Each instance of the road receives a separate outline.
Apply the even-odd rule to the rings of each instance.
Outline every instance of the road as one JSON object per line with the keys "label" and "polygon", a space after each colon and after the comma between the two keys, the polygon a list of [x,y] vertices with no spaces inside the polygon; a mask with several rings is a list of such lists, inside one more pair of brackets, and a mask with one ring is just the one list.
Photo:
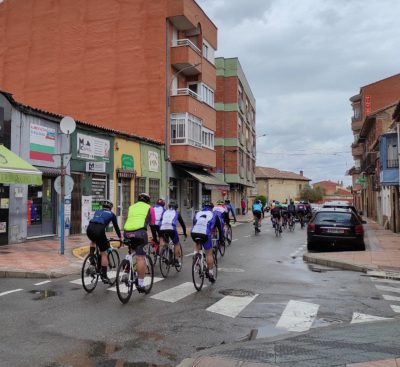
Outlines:
{"label": "road", "polygon": [[394,296],[400,296],[400,284],[396,281],[392,284],[372,280],[363,274],[318,266],[309,266],[302,261],[302,255],[305,250],[305,231],[298,228],[292,233],[284,232],[281,238],[276,238],[268,219],[265,219],[259,235],[255,236],[251,224],[240,224],[233,229],[234,242],[228,247],[224,258],[220,259],[218,281],[213,285],[208,284],[201,292],[196,292],[191,282],[191,240],[183,244],[185,255],[182,273],[171,270],[168,279],[162,279],[157,266],[155,274],[157,278],[151,293],[146,296],[134,293],[128,304],[121,305],[114,290],[100,283],[92,294],[86,294],[81,287],[79,275],[48,281],[25,279],[2,279],[0,284],[1,366],[114,366],[133,365],[176,366],[183,359],[209,348],[252,339],[260,341],[267,337],[284,338],[317,331],[344,330],[357,322],[366,327],[371,324],[363,321],[387,322],[378,318],[395,318],[397,314],[392,307]]}

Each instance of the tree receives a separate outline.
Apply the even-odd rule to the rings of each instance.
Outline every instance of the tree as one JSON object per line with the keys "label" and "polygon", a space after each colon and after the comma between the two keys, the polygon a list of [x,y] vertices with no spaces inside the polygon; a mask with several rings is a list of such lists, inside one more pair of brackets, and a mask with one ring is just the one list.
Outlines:
{"label": "tree", "polygon": [[260,200],[262,202],[263,208],[266,206],[267,200],[265,196],[263,195],[260,195],[256,196],[254,200]]}
{"label": "tree", "polygon": [[324,196],[324,192],[323,188],[317,186],[316,188],[312,188],[311,186],[307,185],[301,190],[300,195],[301,200],[307,201],[311,203],[312,202],[316,202],[322,200],[323,196]]}

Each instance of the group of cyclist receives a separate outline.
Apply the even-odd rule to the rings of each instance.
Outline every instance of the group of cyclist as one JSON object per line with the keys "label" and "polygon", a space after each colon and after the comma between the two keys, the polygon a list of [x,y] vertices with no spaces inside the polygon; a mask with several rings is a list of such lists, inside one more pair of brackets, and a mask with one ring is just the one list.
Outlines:
{"label": "group of cyclist", "polygon": [[280,233],[282,230],[282,224],[292,222],[297,218],[300,222],[302,228],[307,218],[311,215],[311,208],[310,204],[302,201],[296,206],[293,200],[290,200],[289,204],[283,205],[278,201],[273,200],[269,208],[264,208],[261,201],[261,200],[256,199],[252,206],[252,210],[254,218],[255,224],[257,221],[256,231],[260,232],[259,228],[261,224],[261,216],[264,217],[265,211],[270,211],[271,217],[271,221],[274,228],[277,227]]}
{"label": "group of cyclist", "polygon": [[[136,286],[139,293],[145,292],[144,281],[146,267],[145,260],[146,253],[144,248],[148,243],[148,228],[150,228],[154,244],[158,244],[158,253],[160,253],[162,246],[170,240],[174,243],[175,257],[176,261],[181,258],[181,249],[179,235],[177,229],[177,222],[181,225],[185,241],[187,237],[186,226],[178,209],[178,205],[174,201],[169,202],[168,207],[163,199],[158,199],[154,206],[150,206],[150,196],[145,193],[140,193],[137,202],[129,206],[127,219],[124,225],[124,236],[135,248],[138,278]],[[195,214],[191,231],[191,236],[194,242],[194,257],[201,251],[197,244],[199,238],[205,251],[208,267],[208,278],[211,283],[215,282],[213,270],[214,265],[212,235],[214,231],[218,231],[218,241],[225,241],[224,234],[224,225],[230,226],[230,212],[236,223],[236,216],[230,200],[218,200],[215,207],[211,202],[203,202],[202,209]],[[105,231],[111,222],[118,237],[122,241],[122,235],[115,215],[112,210],[113,206],[111,201],[105,200],[100,210],[96,211],[87,228],[87,235],[91,242],[89,254],[93,255],[97,245],[101,255],[101,277],[104,283],[110,283],[107,273],[108,263],[107,251],[111,248]]]}

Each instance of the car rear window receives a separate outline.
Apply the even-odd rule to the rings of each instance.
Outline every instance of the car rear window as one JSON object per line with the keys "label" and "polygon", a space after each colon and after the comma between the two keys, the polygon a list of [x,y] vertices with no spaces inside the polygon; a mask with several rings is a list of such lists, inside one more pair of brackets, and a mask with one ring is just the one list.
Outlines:
{"label": "car rear window", "polygon": [[320,212],[318,213],[317,213],[315,218],[314,223],[318,225],[332,223],[349,225],[354,223],[353,217],[351,213],[331,212]]}

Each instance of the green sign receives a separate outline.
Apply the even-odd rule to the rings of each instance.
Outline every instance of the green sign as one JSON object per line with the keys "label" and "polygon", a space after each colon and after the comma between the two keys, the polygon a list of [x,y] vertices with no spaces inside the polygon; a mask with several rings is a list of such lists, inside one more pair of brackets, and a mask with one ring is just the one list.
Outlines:
{"label": "green sign", "polygon": [[356,181],[357,183],[361,185],[365,184],[366,181],[364,176],[360,176]]}
{"label": "green sign", "polygon": [[134,168],[134,160],[133,156],[125,154],[122,154],[121,159],[122,169],[127,170],[133,170]]}

